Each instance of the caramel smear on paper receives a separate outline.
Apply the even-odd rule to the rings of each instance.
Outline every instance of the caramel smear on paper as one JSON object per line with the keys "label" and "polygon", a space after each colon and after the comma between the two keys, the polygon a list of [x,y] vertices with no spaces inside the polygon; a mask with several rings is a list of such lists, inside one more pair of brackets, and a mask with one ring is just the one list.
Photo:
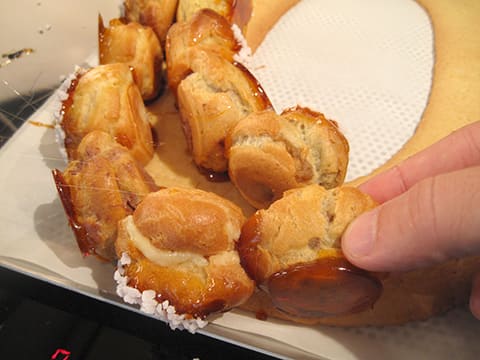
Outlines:
{"label": "caramel smear on paper", "polygon": [[23,56],[28,55],[34,52],[35,51],[31,48],[23,48],[23,49],[15,51],[8,53],[4,53],[0,56],[4,59],[0,64],[0,68],[8,65],[13,61],[22,57]]}

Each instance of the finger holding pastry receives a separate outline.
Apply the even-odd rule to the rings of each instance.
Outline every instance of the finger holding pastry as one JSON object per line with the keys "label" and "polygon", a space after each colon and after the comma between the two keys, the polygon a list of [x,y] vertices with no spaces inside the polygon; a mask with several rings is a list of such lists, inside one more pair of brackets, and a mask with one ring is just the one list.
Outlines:
{"label": "finger holding pastry", "polygon": [[362,216],[351,225],[345,235],[343,245],[345,253],[353,263],[364,268],[381,271],[383,270],[402,271],[420,268],[451,259],[480,254],[480,240],[478,236],[480,229],[480,215],[477,210],[480,205],[480,186],[478,180],[480,176],[480,165],[440,175],[420,181],[404,193],[384,203],[376,209]]}
{"label": "finger holding pastry", "polygon": [[401,163],[392,169],[379,174],[359,187],[383,203],[372,211],[362,215],[351,224],[343,236],[342,243],[344,253],[351,262],[363,268],[378,271],[409,271],[418,269],[418,273],[429,267],[444,263],[450,262],[450,273],[464,273],[461,281],[466,284],[464,291],[452,290],[452,293],[465,293],[471,286],[470,305],[473,314],[478,317],[479,313],[479,298],[478,275],[474,277],[474,273],[480,273],[480,240],[478,236],[480,219],[477,209],[480,205],[480,188],[478,180],[480,176],[480,121],[460,129]]}
{"label": "finger holding pastry", "polygon": [[[480,219],[477,212],[480,188],[478,181],[480,174],[480,121],[460,129],[401,163],[392,169],[378,175],[359,187],[384,204],[371,213],[366,214],[353,223],[345,235],[343,244],[345,252],[350,259],[362,267],[384,269],[388,267],[400,270],[420,267],[451,258],[480,253],[480,242],[477,235],[479,230]],[[361,235],[363,242],[351,241]],[[418,249],[418,242],[423,245]]]}
{"label": "finger holding pastry", "polygon": [[[474,256],[442,262],[417,270],[384,272],[391,268],[364,270],[343,253],[341,247],[345,238],[344,233],[350,223],[376,209],[376,204],[372,198],[355,188],[344,186],[326,191],[317,184],[287,191],[284,197],[276,201],[267,209],[257,211],[244,225],[238,247],[242,263],[249,274],[258,282],[260,289],[243,307],[250,311],[305,324],[323,324],[340,326],[391,325],[426,319],[434,315],[442,313],[458,305],[464,304],[469,295],[474,274],[480,270],[478,258]],[[362,237],[351,237],[349,241],[362,241]]]}

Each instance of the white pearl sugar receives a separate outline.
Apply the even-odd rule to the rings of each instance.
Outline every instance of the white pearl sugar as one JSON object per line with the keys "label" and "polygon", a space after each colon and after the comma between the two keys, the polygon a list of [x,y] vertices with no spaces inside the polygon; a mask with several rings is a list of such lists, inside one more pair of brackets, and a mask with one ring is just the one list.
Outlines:
{"label": "white pearl sugar", "polygon": [[114,274],[114,279],[117,284],[116,291],[117,295],[123,299],[126,303],[139,305],[142,312],[153,316],[158,319],[168,323],[171,329],[186,330],[194,334],[197,330],[206,326],[209,322],[199,318],[186,319],[184,314],[177,314],[174,306],[170,305],[167,299],[160,303],[156,300],[156,294],[154,290],[146,290],[141,293],[138,289],[127,286],[128,279],[125,275],[124,265],[130,265],[131,259],[125,251],[117,262],[117,269]]}
{"label": "white pearl sugar", "polygon": [[252,52],[240,28],[235,24],[233,24],[231,28],[233,32],[235,40],[238,42],[240,46],[240,50],[234,56],[234,60],[248,67],[249,63],[251,62],[252,56]]}

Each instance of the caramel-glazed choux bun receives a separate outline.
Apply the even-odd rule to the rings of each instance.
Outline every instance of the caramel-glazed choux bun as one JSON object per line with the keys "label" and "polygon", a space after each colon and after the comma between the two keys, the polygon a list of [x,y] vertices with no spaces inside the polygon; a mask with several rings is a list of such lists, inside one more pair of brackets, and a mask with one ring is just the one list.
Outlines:
{"label": "caramel-glazed choux bun", "polygon": [[373,208],[376,204],[370,197],[351,187],[343,187],[327,190],[317,184],[287,191],[282,199],[275,202],[267,209],[257,211],[244,225],[238,247],[242,265],[259,286],[269,297],[276,310],[282,314],[284,318],[305,319],[328,317],[359,312],[372,307],[382,293],[382,285],[378,277],[354,266],[347,261],[340,249],[340,239],[348,224],[361,213]]}
{"label": "caramel-glazed choux bun", "polygon": [[163,46],[169,28],[174,21],[178,0],[124,0],[124,17],[130,22],[137,22],[141,24],[152,28]]}
{"label": "caramel-glazed choux bun", "polygon": [[134,81],[129,65],[122,63],[100,65],[78,75],[71,85],[68,98],[63,102],[63,116],[60,124],[65,133],[65,145],[69,160],[77,159],[77,148],[84,136],[90,132],[96,130],[108,132],[118,143],[128,148],[134,158],[143,165],[147,164],[153,156],[154,148],[151,123],[154,119],[154,115],[147,110],[144,104],[139,90]]}
{"label": "caramel-glazed choux bun", "polygon": [[145,197],[133,214],[119,223],[119,233],[115,245],[118,258],[125,252],[130,257],[131,263],[125,267],[125,274],[129,281],[128,285],[142,292],[146,290],[155,290],[159,302],[167,300],[175,307],[176,313],[189,315],[203,318],[212,313],[227,310],[244,302],[251,296],[255,285],[240,265],[240,261],[235,245],[240,235],[241,227],[245,220],[242,211],[234,204],[212,193],[194,189],[169,188],[160,190]]}
{"label": "caramel-glazed choux bun", "polygon": [[271,107],[270,101],[259,83],[247,69],[239,64],[233,64],[219,56],[202,51],[193,51],[191,65],[193,72],[180,83],[177,94],[179,109],[182,121],[182,125],[196,165],[215,172],[225,172],[227,168],[227,160],[225,156],[225,138],[227,133],[242,119],[253,112],[263,110]]}
{"label": "caramel-glazed choux bun", "polygon": [[139,88],[144,100],[151,100],[157,97],[160,93],[162,81],[162,74],[163,52],[159,41],[152,29],[135,22],[125,23],[123,19],[112,19],[109,23],[109,27],[105,28],[101,16],[99,16],[99,29],[98,33],[99,51],[99,64],[107,64],[120,62],[127,64],[133,68],[133,74],[135,82]]}
{"label": "caramel-glazed choux bun", "polygon": [[231,180],[246,200],[257,209],[268,207],[272,202],[280,198],[286,190],[312,184],[319,184],[328,189],[341,185],[344,180],[348,163],[349,146],[347,140],[340,131],[336,123],[327,119],[320,113],[315,112],[307,108],[295,107],[284,111],[280,116],[272,110],[253,113],[239,122],[231,131],[226,138],[226,152],[229,163],[229,175]]}
{"label": "caramel-glazed choux bun", "polygon": [[85,136],[78,148],[78,160],[71,161],[63,173],[54,169],[53,174],[59,195],[80,249],[83,254],[95,254],[107,259],[113,259],[115,255],[113,245],[117,232],[117,223],[133,211],[143,198],[147,194],[158,189],[153,180],[133,157],[127,149],[117,143],[106,132],[94,131]]}
{"label": "caramel-glazed choux bun", "polygon": [[194,14],[188,21],[177,22],[171,26],[168,32],[165,47],[168,78],[168,83],[171,90],[176,94],[178,84],[193,71],[191,63],[194,58],[192,52],[201,49],[210,53],[216,54],[226,59],[227,61],[232,62],[235,54],[239,49],[239,45],[235,39],[230,23],[222,16],[210,9],[202,9]]}

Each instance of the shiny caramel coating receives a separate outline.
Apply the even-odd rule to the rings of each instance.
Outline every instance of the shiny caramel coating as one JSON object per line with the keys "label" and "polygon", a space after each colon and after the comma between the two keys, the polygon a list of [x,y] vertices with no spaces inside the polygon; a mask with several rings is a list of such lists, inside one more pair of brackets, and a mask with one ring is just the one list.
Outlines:
{"label": "shiny caramel coating", "polygon": [[309,318],[328,317],[361,312],[372,308],[383,292],[382,282],[376,277],[364,270],[357,268],[350,263],[340,254],[323,256],[311,263],[300,263],[278,272],[270,276],[264,288],[269,294],[275,307],[288,315],[296,317]]}

